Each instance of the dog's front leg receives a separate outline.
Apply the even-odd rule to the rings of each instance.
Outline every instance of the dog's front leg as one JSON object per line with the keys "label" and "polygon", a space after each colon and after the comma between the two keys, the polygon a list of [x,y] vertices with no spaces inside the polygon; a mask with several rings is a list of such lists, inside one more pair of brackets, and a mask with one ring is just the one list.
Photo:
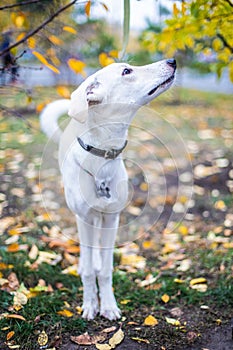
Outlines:
{"label": "dog's front leg", "polygon": [[114,245],[119,222],[119,214],[105,214],[103,218],[102,226],[101,239],[101,247],[102,267],[98,275],[98,280],[100,299],[100,314],[106,318],[112,320],[120,318],[121,312],[117,305],[116,300],[113,293],[112,286],[113,255],[114,249]]}
{"label": "dog's front leg", "polygon": [[99,306],[98,301],[96,281],[96,271],[93,267],[93,262],[95,254],[96,246],[97,242],[96,241],[97,237],[95,229],[90,224],[86,223],[77,217],[78,224],[78,228],[80,243],[80,250],[79,273],[80,273],[83,285],[83,303],[82,307],[83,311],[82,317],[89,320],[93,319],[99,311]]}

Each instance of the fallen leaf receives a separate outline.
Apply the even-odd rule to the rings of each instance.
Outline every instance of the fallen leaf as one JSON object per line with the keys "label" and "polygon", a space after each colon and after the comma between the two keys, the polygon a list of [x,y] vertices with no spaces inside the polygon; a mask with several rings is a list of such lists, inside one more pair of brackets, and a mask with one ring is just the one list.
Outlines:
{"label": "fallen leaf", "polygon": [[198,278],[196,278],[191,280],[190,282],[190,286],[195,286],[193,285],[199,284],[206,283],[206,279],[202,277]]}
{"label": "fallen leaf", "polygon": [[124,333],[121,328],[109,339],[109,344],[111,347],[111,349],[113,349],[119,344],[123,341],[124,337]]}
{"label": "fallen leaf", "polygon": [[20,292],[17,291],[14,295],[13,301],[13,305],[14,309],[18,310],[17,311],[22,308],[22,306],[27,304],[28,300],[27,296],[24,293]]}
{"label": "fallen leaf", "polygon": [[19,244],[17,243],[12,243],[14,244],[10,244],[7,248],[7,251],[13,253],[14,252],[18,252],[19,250]]}
{"label": "fallen leaf", "polygon": [[70,311],[66,309],[62,310],[61,310],[56,313],[58,314],[65,317],[72,317],[73,315],[74,314]]}
{"label": "fallen leaf", "polygon": [[31,248],[31,249],[28,255],[31,260],[35,260],[37,258],[39,251],[38,247],[34,244]]}
{"label": "fallen leaf", "polygon": [[170,296],[166,294],[164,294],[161,298],[161,299],[164,303],[168,303],[170,299]]}
{"label": "fallen leaf", "polygon": [[125,300],[120,301],[120,304],[125,305],[129,303],[130,302],[132,301],[128,299],[123,299]]}
{"label": "fallen leaf", "polygon": [[149,340],[135,337],[131,337],[132,340],[139,342],[143,342],[149,344],[150,344]]}
{"label": "fallen leaf", "polygon": [[175,326],[180,326],[180,321],[176,319],[167,317],[165,317],[167,323]]}
{"label": "fallen leaf", "polygon": [[96,343],[95,345],[98,350],[110,350],[113,348],[108,344],[102,344]]}
{"label": "fallen leaf", "polygon": [[104,329],[99,333],[108,333],[112,332],[116,330],[116,326],[111,326],[113,327],[109,327]]}
{"label": "fallen leaf", "polygon": [[204,292],[203,293],[207,291],[208,287],[207,284],[201,283],[200,284],[196,284],[192,286],[191,287],[191,288],[196,290],[200,292]]}
{"label": "fallen leaf", "polygon": [[150,326],[154,326],[158,324],[158,321],[154,316],[150,315],[146,317],[144,321],[143,325]]}
{"label": "fallen leaf", "polygon": [[7,318],[11,318],[18,319],[23,321],[27,321],[26,320],[23,316],[16,314],[6,314],[5,317]]}
{"label": "fallen leaf", "polygon": [[180,265],[177,269],[177,271],[180,271],[185,272],[189,270],[192,265],[192,263],[191,259],[185,259],[181,261]]}
{"label": "fallen leaf", "polygon": [[143,269],[145,267],[146,263],[146,259],[144,257],[134,254],[131,254],[127,255],[122,255],[121,260],[121,264],[123,265],[127,265],[132,266],[139,269]]}
{"label": "fallen leaf", "polygon": [[38,343],[41,347],[46,345],[48,342],[48,337],[47,333],[43,330],[39,335],[37,341]]}
{"label": "fallen leaf", "polygon": [[91,336],[86,332],[87,333],[82,334],[78,336],[71,336],[70,340],[79,345],[94,345],[98,343],[99,341],[103,341],[106,339],[107,335],[106,333],[101,333]]}
{"label": "fallen leaf", "polygon": [[14,336],[15,332],[13,331],[11,331],[7,334],[6,339],[8,341]]}

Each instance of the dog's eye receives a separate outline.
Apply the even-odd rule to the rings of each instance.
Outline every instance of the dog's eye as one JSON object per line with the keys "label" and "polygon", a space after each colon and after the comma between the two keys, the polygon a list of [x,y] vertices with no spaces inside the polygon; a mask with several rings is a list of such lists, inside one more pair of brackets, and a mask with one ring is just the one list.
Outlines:
{"label": "dog's eye", "polygon": [[130,68],[125,68],[122,73],[122,76],[126,75],[131,74],[133,70]]}

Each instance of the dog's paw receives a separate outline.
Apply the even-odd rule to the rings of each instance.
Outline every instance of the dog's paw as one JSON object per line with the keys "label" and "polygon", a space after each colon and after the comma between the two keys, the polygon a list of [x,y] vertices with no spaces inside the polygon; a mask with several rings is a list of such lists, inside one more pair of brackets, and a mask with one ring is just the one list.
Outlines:
{"label": "dog's paw", "polygon": [[99,308],[98,303],[85,303],[84,305],[83,303],[82,310],[83,310],[82,317],[88,320],[93,320],[98,313],[99,312]]}
{"label": "dog's paw", "polygon": [[119,319],[121,316],[121,311],[117,306],[116,302],[115,302],[110,305],[101,305],[100,315],[112,321],[113,320]]}

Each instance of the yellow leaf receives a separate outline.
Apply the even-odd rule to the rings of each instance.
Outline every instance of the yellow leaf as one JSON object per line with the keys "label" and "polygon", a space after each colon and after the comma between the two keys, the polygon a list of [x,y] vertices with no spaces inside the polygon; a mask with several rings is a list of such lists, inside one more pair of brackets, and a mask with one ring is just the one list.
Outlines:
{"label": "yellow leaf", "polygon": [[109,339],[109,344],[111,347],[111,349],[113,349],[119,344],[123,341],[124,337],[124,333],[121,328]]}
{"label": "yellow leaf", "polygon": [[67,26],[65,26],[64,25],[63,30],[73,34],[77,34],[76,28],[75,30],[73,27]]}
{"label": "yellow leaf", "polygon": [[158,324],[158,321],[154,316],[150,315],[146,317],[144,321],[143,325],[150,326],[154,326]]}
{"label": "yellow leaf", "polygon": [[191,280],[190,282],[190,286],[192,286],[196,284],[206,283],[206,279],[202,277],[198,278],[196,278]]}
{"label": "yellow leaf", "polygon": [[166,294],[164,294],[161,298],[161,299],[164,303],[168,303],[169,299],[170,301],[170,296]]}
{"label": "yellow leaf", "polygon": [[109,65],[115,62],[113,58],[109,57],[106,53],[101,53],[99,56],[99,61],[100,65],[104,67]]}
{"label": "yellow leaf", "polygon": [[68,64],[71,69],[77,74],[81,74],[83,75],[85,74],[84,69],[86,66],[87,65],[83,62],[74,58],[70,58],[68,61]]}
{"label": "yellow leaf", "polygon": [[175,283],[179,283],[180,284],[185,283],[185,280],[180,279],[176,278],[174,280]]}
{"label": "yellow leaf", "polygon": [[140,185],[140,189],[145,192],[148,191],[148,183],[144,182],[143,181]]}
{"label": "yellow leaf", "polygon": [[179,226],[179,231],[182,235],[186,236],[188,233],[188,227],[184,225],[180,225],[182,226]]}
{"label": "yellow leaf", "polygon": [[25,37],[25,32],[23,32],[19,34],[16,39],[16,42],[19,41]]}
{"label": "yellow leaf", "polygon": [[85,8],[85,12],[88,17],[90,16],[91,2],[90,0],[86,3]]}
{"label": "yellow leaf", "polygon": [[167,317],[165,317],[167,323],[175,326],[180,326],[180,321],[176,319]]}
{"label": "yellow leaf", "polygon": [[153,241],[151,240],[147,240],[142,243],[142,247],[145,249],[153,249],[155,245]]}
{"label": "yellow leaf", "polygon": [[120,301],[120,304],[125,305],[129,303],[130,302],[132,301],[128,299],[123,299],[125,300]]}
{"label": "yellow leaf", "polygon": [[110,56],[114,58],[118,58],[119,54],[120,53],[116,50],[111,50],[109,53]]}
{"label": "yellow leaf", "polygon": [[108,344],[102,344],[96,343],[95,345],[98,350],[110,350],[113,348]]}
{"label": "yellow leaf", "polygon": [[8,333],[6,337],[7,341],[8,341],[14,336],[15,332],[13,331],[12,331]]}
{"label": "yellow leaf", "polygon": [[121,264],[124,265],[132,266],[136,268],[140,268],[143,269],[145,267],[146,263],[146,259],[143,257],[135,254],[132,254],[128,255],[122,255],[121,260]]}
{"label": "yellow leaf", "polygon": [[26,321],[26,320],[23,316],[16,314],[8,314],[4,317],[8,318],[12,318],[21,320]]}
{"label": "yellow leaf", "polygon": [[219,51],[223,48],[223,44],[221,40],[219,38],[215,38],[212,43],[212,46],[215,51]]}
{"label": "yellow leaf", "polygon": [[36,45],[36,41],[34,37],[31,37],[27,40],[28,46],[30,49],[34,49]]}
{"label": "yellow leaf", "polygon": [[25,21],[25,16],[23,15],[18,15],[15,19],[15,23],[16,27],[20,28],[24,25]]}
{"label": "yellow leaf", "polygon": [[131,337],[132,340],[139,342],[143,342],[149,344],[150,344],[149,340],[136,337]]}
{"label": "yellow leaf", "polygon": [[40,53],[36,51],[32,51],[32,53],[41,63],[46,65],[47,63],[48,65],[47,59]]}
{"label": "yellow leaf", "polygon": [[176,4],[174,2],[173,7],[173,15],[176,16],[179,14],[179,9],[178,9]]}
{"label": "yellow leaf", "polygon": [[12,243],[14,244],[10,244],[7,248],[7,251],[10,252],[18,252],[19,250],[19,244],[17,243]]}
{"label": "yellow leaf", "polygon": [[63,41],[59,38],[54,35],[50,35],[49,38],[50,41],[54,44],[59,46],[63,44]]}
{"label": "yellow leaf", "polygon": [[73,316],[73,313],[70,311],[66,309],[62,310],[61,310],[56,313],[60,315],[62,316],[67,317],[68,317],[68,318]]}
{"label": "yellow leaf", "polygon": [[229,76],[232,83],[233,83],[233,62],[232,60],[229,64]]}
{"label": "yellow leaf", "polygon": [[58,86],[56,89],[59,95],[65,98],[69,99],[70,97],[70,93],[69,89],[65,86]]}
{"label": "yellow leaf", "polygon": [[57,74],[60,74],[60,71],[54,66],[48,63],[46,64],[45,64],[47,68],[48,68]]}
{"label": "yellow leaf", "polygon": [[42,347],[42,346],[44,347],[48,342],[48,336],[44,330],[39,334],[38,339],[37,341],[40,346]]}

